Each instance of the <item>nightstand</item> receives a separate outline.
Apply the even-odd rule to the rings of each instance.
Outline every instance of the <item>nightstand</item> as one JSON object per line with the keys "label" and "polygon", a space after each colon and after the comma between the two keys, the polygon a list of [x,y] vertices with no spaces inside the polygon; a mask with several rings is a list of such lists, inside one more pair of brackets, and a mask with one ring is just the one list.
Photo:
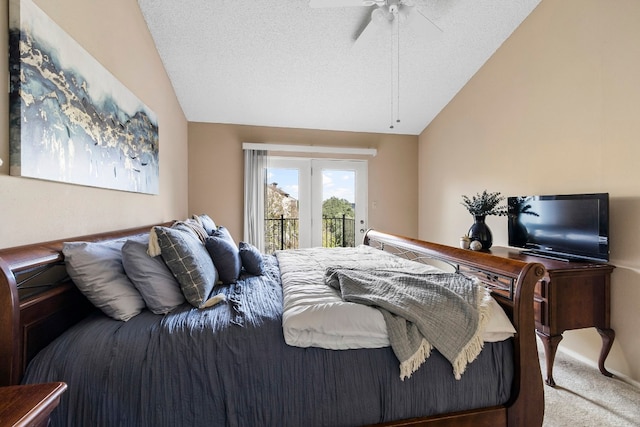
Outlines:
{"label": "nightstand", "polygon": [[51,412],[56,408],[60,401],[60,397],[68,387],[64,382],[55,382],[57,383],[17,385],[13,386],[0,387],[0,426],[7,426],[11,427],[24,426],[34,427],[47,426]]}

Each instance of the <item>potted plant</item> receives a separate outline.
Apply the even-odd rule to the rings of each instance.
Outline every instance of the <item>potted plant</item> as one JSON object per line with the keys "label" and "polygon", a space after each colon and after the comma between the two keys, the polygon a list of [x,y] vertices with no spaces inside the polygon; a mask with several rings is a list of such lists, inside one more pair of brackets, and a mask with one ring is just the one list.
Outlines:
{"label": "potted plant", "polygon": [[[508,214],[506,205],[499,205],[504,199],[500,192],[489,192],[485,191],[481,192],[470,198],[465,195],[462,196],[463,202],[460,203],[466,207],[470,214],[474,216],[475,221],[467,233],[472,243],[470,248],[486,250],[490,248],[492,244],[492,234],[485,221],[487,215],[503,216]],[[474,241],[480,242],[480,248],[477,244],[473,244]]]}

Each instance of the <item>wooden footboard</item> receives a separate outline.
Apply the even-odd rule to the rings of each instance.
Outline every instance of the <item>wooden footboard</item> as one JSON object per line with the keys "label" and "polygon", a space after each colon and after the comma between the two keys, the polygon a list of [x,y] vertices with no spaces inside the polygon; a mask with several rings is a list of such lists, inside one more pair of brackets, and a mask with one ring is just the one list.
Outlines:
{"label": "wooden footboard", "polygon": [[[403,426],[425,425],[432,426],[541,426],[544,411],[543,386],[536,348],[533,306],[534,286],[544,275],[544,267],[537,263],[527,263],[495,257],[489,254],[470,251],[369,230],[365,237],[365,244],[411,259],[424,262],[431,260],[446,263],[459,272],[487,278],[487,283],[495,288],[494,296],[511,318],[517,332],[514,339],[515,375],[510,399],[506,405],[426,418],[395,422],[384,425]],[[0,386],[18,384],[29,361],[50,342],[95,309],[80,293],[66,275],[61,245],[66,241],[98,241],[125,237],[148,231],[150,226],[0,250]]]}
{"label": "wooden footboard", "polygon": [[497,257],[488,253],[471,251],[380,232],[369,230],[364,239],[365,244],[420,262],[429,263],[437,262],[446,264],[458,272],[481,278],[492,289],[492,293],[497,302],[503,307],[517,331],[514,339],[515,373],[511,397],[504,407],[487,408],[426,419],[409,420],[398,423],[390,423],[384,425],[405,426],[416,426],[420,425],[437,426],[541,426],[544,413],[544,396],[535,335],[534,310],[534,289],[537,282],[544,276],[545,270],[541,263],[529,263]]}

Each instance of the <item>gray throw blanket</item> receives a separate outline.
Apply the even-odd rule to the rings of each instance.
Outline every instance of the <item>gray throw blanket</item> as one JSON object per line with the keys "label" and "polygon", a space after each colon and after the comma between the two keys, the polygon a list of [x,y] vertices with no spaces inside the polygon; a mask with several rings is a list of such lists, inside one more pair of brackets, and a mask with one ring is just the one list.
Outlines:
{"label": "gray throw blanket", "polygon": [[340,290],[343,300],[376,307],[380,310],[385,320],[392,349],[400,362],[400,376],[402,380],[411,376],[425,361],[434,346],[452,365],[455,378],[460,379],[468,364],[476,358],[483,346],[482,332],[488,319],[490,292],[483,286],[473,280],[457,274],[419,274],[388,270],[367,270],[336,268],[328,268],[325,273],[325,281],[330,287]]}

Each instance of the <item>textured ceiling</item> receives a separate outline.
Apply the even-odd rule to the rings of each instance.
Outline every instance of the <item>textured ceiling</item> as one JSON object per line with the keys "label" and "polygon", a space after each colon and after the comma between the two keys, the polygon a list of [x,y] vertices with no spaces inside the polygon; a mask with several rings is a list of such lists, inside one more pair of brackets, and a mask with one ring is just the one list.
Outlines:
{"label": "textured ceiling", "polygon": [[[425,128],[538,4],[541,0],[415,0],[409,21],[400,21],[399,52],[399,80],[393,77],[392,31],[386,26],[366,27],[376,6],[312,8],[306,0],[137,0],[188,121],[418,135]],[[395,108],[392,99],[394,81],[399,82]],[[398,112],[399,123],[393,123],[394,111]]]}

